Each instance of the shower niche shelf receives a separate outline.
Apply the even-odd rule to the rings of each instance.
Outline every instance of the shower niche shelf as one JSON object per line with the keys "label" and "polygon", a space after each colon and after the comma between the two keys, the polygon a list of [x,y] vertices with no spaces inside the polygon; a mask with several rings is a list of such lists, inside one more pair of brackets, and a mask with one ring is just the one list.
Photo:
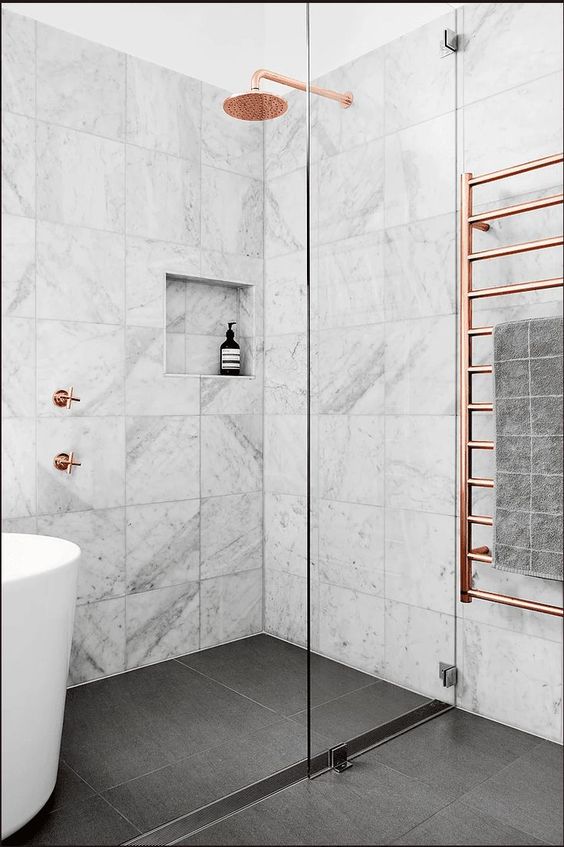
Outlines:
{"label": "shower niche shelf", "polygon": [[[255,374],[255,285],[247,282],[178,275],[167,273],[165,295],[165,375],[176,376],[197,376],[224,379],[253,379]],[[228,322],[236,321],[235,337],[241,348],[241,374],[237,376],[224,376],[219,373],[220,346],[224,342]]]}

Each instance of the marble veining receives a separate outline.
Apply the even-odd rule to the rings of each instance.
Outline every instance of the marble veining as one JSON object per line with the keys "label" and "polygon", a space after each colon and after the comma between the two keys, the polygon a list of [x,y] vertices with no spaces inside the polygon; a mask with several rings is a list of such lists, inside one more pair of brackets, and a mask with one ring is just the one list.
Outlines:
{"label": "marble veining", "polygon": [[265,262],[265,277],[264,322],[266,336],[296,332],[301,333],[306,333],[306,276],[307,272],[306,255],[303,250],[274,258],[268,258]]}
{"label": "marble veining", "polygon": [[56,515],[40,515],[37,520],[37,531],[41,534],[61,537],[78,544],[81,549],[77,595],[77,603],[81,605],[124,595],[125,589],[125,521],[123,508],[63,513]]}
{"label": "marble veining", "polygon": [[24,517],[36,514],[36,474],[35,448],[36,442],[35,423],[34,419],[18,419],[14,418],[2,420],[2,516],[7,519]]}
{"label": "marble veining", "polygon": [[127,667],[132,668],[166,659],[199,649],[199,582],[187,582],[185,584],[157,589],[137,594],[129,594],[126,598],[126,645]]}
{"label": "marble veining", "polygon": [[384,602],[383,598],[354,591],[348,588],[322,583],[320,584],[319,605],[320,649],[326,655],[371,674],[381,674],[384,666],[384,648],[385,642],[384,619]]}
{"label": "marble veining", "polygon": [[37,115],[39,119],[119,140],[123,140],[125,124],[125,55],[107,47],[38,22],[37,29]]}
{"label": "marble veining", "polygon": [[286,494],[266,493],[265,498],[265,506],[264,525],[265,539],[264,562],[265,568],[289,573],[305,578],[307,574],[306,543],[306,497]]}
{"label": "marble veining", "polygon": [[201,460],[201,492],[203,497],[225,494],[242,493],[260,490],[262,477],[262,423],[260,417],[253,415],[208,415],[201,418],[202,439]]}
{"label": "marble veining", "polygon": [[9,215],[2,215],[2,248],[1,252],[2,272],[2,314],[17,317],[34,317],[35,313],[35,223],[33,219]]}
{"label": "marble veining", "polygon": [[265,453],[264,482],[266,491],[271,492],[302,495],[306,494],[306,415],[265,415],[264,422]]}
{"label": "marble veining", "polygon": [[250,570],[244,572],[220,576],[202,580],[200,589],[201,599],[201,649],[217,644],[254,634],[262,629],[262,570]]}
{"label": "marble veining", "polygon": [[2,109],[33,117],[35,109],[35,22],[31,19],[2,9]]}
{"label": "marble veining", "polygon": [[270,414],[305,414],[306,408],[306,381],[307,377],[306,356],[306,339],[304,335],[291,334],[270,337],[264,352],[265,357],[264,364],[265,375],[264,392],[265,413]]}
{"label": "marble veining", "polygon": [[384,459],[384,418],[380,416],[321,415],[319,426],[319,461],[320,493],[323,498],[349,502],[364,503],[370,505],[383,505],[384,491],[383,477]]}
{"label": "marble veining", "polygon": [[75,614],[75,623],[70,661],[69,684],[77,684],[98,677],[121,672],[125,669],[125,598],[121,597],[100,602],[77,606]]}
{"label": "marble veining", "polygon": [[199,465],[199,418],[195,416],[137,416],[126,418],[126,501],[128,505],[150,502],[164,502],[197,498],[200,492],[198,471]]}
{"label": "marble veining", "polygon": [[207,498],[202,500],[201,511],[201,558],[200,573],[202,580],[242,571],[259,569],[262,565],[262,506],[260,492]]}
{"label": "marble veining", "polygon": [[268,259],[279,256],[303,250],[306,243],[306,229],[305,212],[306,204],[305,185],[305,168],[303,167],[275,179],[266,180],[264,188],[265,244],[265,255]]}
{"label": "marble veining", "polygon": [[199,547],[200,513],[199,499],[194,500],[127,506],[125,535],[126,539],[126,553],[127,593],[137,593],[197,580],[199,576],[200,551]]}
{"label": "marble veining", "polygon": [[265,625],[266,631],[283,639],[302,646],[306,644],[307,620],[306,591],[306,578],[274,570],[267,570],[264,575],[265,589]]}
{"label": "marble veining", "polygon": [[384,401],[384,328],[381,324],[373,326],[321,332],[319,338],[319,409],[322,414],[378,414],[382,412]]}
{"label": "marble veining", "polygon": [[319,577],[321,581],[375,595],[384,596],[384,510],[380,507],[321,500],[319,504]]}
{"label": "marble veining", "polygon": [[2,325],[2,418],[32,418],[35,413],[35,326],[33,320],[25,318],[3,318]]}
{"label": "marble veining", "polygon": [[3,111],[2,118],[2,212],[26,216],[33,216],[35,211],[35,123],[33,119]]}
{"label": "marble veining", "polygon": [[233,120],[222,110],[223,100],[232,93],[204,82],[202,88],[202,164],[262,180],[263,150],[263,125],[259,123],[254,124]]}
{"label": "marble veining", "polygon": [[207,250],[238,254],[253,257],[261,257],[263,252],[262,239],[262,181],[204,166],[202,170],[202,247]]}

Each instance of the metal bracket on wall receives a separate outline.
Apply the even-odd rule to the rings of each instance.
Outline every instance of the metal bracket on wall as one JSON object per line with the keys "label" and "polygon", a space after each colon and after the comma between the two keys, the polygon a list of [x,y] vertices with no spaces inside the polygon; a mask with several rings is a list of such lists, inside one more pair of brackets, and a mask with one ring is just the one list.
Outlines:
{"label": "metal bracket on wall", "polygon": [[442,680],[444,687],[451,687],[456,685],[457,681],[457,670],[456,666],[441,662],[439,664],[439,676]]}
{"label": "metal bracket on wall", "polygon": [[452,30],[446,28],[443,32],[442,39],[440,45],[441,56],[444,57],[451,55],[458,51],[458,35]]}
{"label": "metal bracket on wall", "polygon": [[345,770],[352,767],[352,763],[348,760],[348,754],[347,745],[344,743],[335,747],[330,750],[330,767],[338,773],[342,773]]}

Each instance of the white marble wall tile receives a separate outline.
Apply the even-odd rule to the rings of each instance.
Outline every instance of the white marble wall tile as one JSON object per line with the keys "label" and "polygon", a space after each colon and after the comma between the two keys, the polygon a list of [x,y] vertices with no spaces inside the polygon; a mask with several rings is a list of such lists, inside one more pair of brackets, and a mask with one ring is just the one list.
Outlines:
{"label": "white marble wall tile", "polygon": [[307,361],[306,337],[302,335],[291,334],[285,335],[271,336],[266,343],[264,367],[265,376],[264,387],[264,395],[265,413],[270,414],[305,414],[306,403]]}
{"label": "white marble wall tile", "polygon": [[263,124],[236,120],[228,116],[223,109],[223,101],[233,93],[204,82],[202,86],[202,164],[262,180],[263,160]]}
{"label": "white marble wall tile", "polygon": [[34,215],[36,198],[35,189],[35,154],[36,150],[35,131],[35,121],[31,118],[4,112],[2,116],[2,211],[8,213],[30,217]]}
{"label": "white marble wall tile", "polygon": [[262,628],[262,570],[253,570],[240,573],[205,579],[200,583],[201,603],[201,649],[260,632]]}
{"label": "white marble wall tile", "polygon": [[123,140],[125,121],[125,55],[102,45],[86,40],[68,32],[38,23],[37,28],[37,115],[39,119],[119,140]]}
{"label": "white marble wall tile", "polygon": [[262,204],[263,200],[262,181],[205,166],[202,169],[202,247],[207,250],[238,254],[253,257],[262,257],[263,247]]}
{"label": "white marble wall tile", "polygon": [[34,317],[35,311],[35,221],[32,219],[9,215],[3,215],[1,232],[2,240],[1,260],[2,264],[2,314],[18,317]]}
{"label": "white marble wall tile", "polygon": [[[304,92],[285,90],[282,95],[288,100],[288,108],[285,114],[276,119],[265,122],[264,127],[264,161],[265,175],[269,180],[292,172],[299,168],[305,167],[306,161],[306,134],[307,130],[306,115],[307,98]],[[304,74],[308,73],[304,65]]]}
{"label": "white marble wall tile", "polygon": [[385,46],[385,89],[387,93],[385,108],[386,133],[394,132],[452,111],[456,105],[456,59],[455,55],[443,57],[439,46],[443,32],[447,28],[456,31],[456,13],[452,11],[409,33]]}
{"label": "white marble wall tile", "polygon": [[455,488],[455,418],[450,416],[423,415],[415,416],[391,416],[386,416],[385,450],[386,454],[386,506],[442,514],[454,514]]}
{"label": "white marble wall tile", "polygon": [[260,492],[207,498],[201,501],[201,578],[203,579],[260,568],[262,564],[262,498]]}
{"label": "white marble wall tile", "polygon": [[129,235],[198,246],[200,242],[200,179],[199,166],[187,160],[182,160],[160,152],[150,151],[127,145],[127,231]]}
{"label": "white marble wall tile", "polygon": [[386,138],[385,149],[385,216],[386,228],[438,216],[456,210],[455,154],[455,114],[450,113],[402,130]]}
{"label": "white marble wall tile", "polygon": [[1,522],[2,532],[29,534],[37,534],[37,518],[32,516],[33,517],[3,518]]}
{"label": "white marble wall tile", "polygon": [[167,332],[165,344],[166,345],[165,354],[166,359],[165,372],[168,375],[186,375],[186,338],[184,334],[172,333]]}
{"label": "white marble wall tile", "polygon": [[35,421],[31,419],[7,419],[2,422],[2,516],[7,519],[23,517],[36,514],[36,472],[35,449],[36,440],[35,427]]}
{"label": "white marble wall tile", "polygon": [[384,406],[384,325],[380,324],[366,327],[358,327],[320,332],[319,337],[319,409],[322,414],[382,414]]}
{"label": "white marble wall tile", "polygon": [[128,505],[152,502],[164,502],[198,498],[200,493],[199,466],[199,418],[195,416],[139,416],[126,418],[126,501]]}
{"label": "white marble wall tile", "polygon": [[321,160],[318,170],[318,210],[317,241],[322,244],[382,229],[384,225],[384,140],[376,140],[349,151]]}
{"label": "white marble wall tile", "polygon": [[[542,79],[526,83],[516,88],[471,104],[464,109],[464,171],[480,174],[552,154],[562,148],[562,73],[556,73]],[[480,192],[480,202],[497,202],[503,207],[507,199],[528,192],[534,192],[538,196],[543,190],[561,182],[562,176],[561,167],[550,167],[507,180],[502,180],[483,187]],[[527,119],[523,120],[524,103],[526,105]]]}
{"label": "white marble wall tile", "polygon": [[199,576],[199,555],[200,509],[199,500],[193,500],[130,506],[126,507],[126,555],[127,593],[137,593],[197,580]]}
{"label": "white marble wall tile", "polygon": [[3,318],[2,325],[2,418],[32,418],[35,413],[35,322],[30,318]]}
{"label": "white marble wall tile", "polygon": [[95,323],[118,324],[123,323],[124,305],[124,255],[123,236],[120,234],[39,221],[37,225],[37,317],[58,320],[64,318]]}
{"label": "white marble wall tile", "polygon": [[69,684],[73,685],[97,678],[125,671],[125,598],[122,597],[76,607],[73,640],[70,661]]}
{"label": "white marble wall tile", "polygon": [[199,164],[201,128],[200,123],[201,89],[202,83],[198,80],[132,56],[127,56],[127,141],[132,144],[180,157]]}
{"label": "white marble wall tile", "polygon": [[125,202],[124,189],[124,148],[121,143],[49,124],[37,123],[37,215],[39,219],[119,232],[123,231]]}
{"label": "white marble wall tile", "polygon": [[266,415],[264,419],[264,436],[265,444],[264,477],[265,491],[287,494],[306,495],[306,415]]}
{"label": "white marble wall tile", "polygon": [[152,663],[197,650],[199,646],[199,582],[189,582],[182,585],[162,588],[138,594],[131,594],[126,597],[126,643],[127,667],[132,668]]}
{"label": "white marble wall tile", "polygon": [[202,443],[201,452],[201,492],[203,497],[258,491],[262,484],[262,419],[255,415],[208,415],[201,418]]}
{"label": "white marble wall tile", "polygon": [[180,333],[184,334],[186,331],[186,292],[187,286],[185,281],[174,278],[167,277],[166,282],[165,309],[165,324],[167,333]]}
{"label": "white marble wall tile", "polygon": [[220,346],[226,340],[224,335],[211,336],[205,335],[186,335],[186,373],[194,375],[219,375],[220,365]]}
{"label": "white marble wall tile", "polygon": [[463,630],[464,666],[458,686],[458,703],[461,707],[554,741],[560,741],[562,710],[562,646],[556,642],[480,624],[465,620]]}
{"label": "white marble wall tile", "polygon": [[124,341],[122,328],[111,325],[65,321],[50,321],[38,320],[37,325],[37,409],[40,416],[64,418],[69,412],[53,405],[52,395],[55,390],[72,386],[81,402],[73,404],[72,416],[119,415],[124,413]]}
{"label": "white marble wall tile", "polygon": [[384,596],[384,510],[380,507],[321,500],[319,506],[319,577],[321,581],[369,594]]}
{"label": "white marble wall tile", "polygon": [[427,696],[440,699],[444,702],[453,702],[455,689],[444,689],[438,671],[439,662],[455,663],[455,618],[451,615],[442,614],[402,603],[387,600],[385,604],[385,675],[386,679]]}
{"label": "white marble wall tile", "polygon": [[448,315],[403,321],[391,322],[386,325],[385,387],[385,406],[387,414],[430,414],[451,415],[455,413],[456,390],[456,316]]}
{"label": "white marble wall tile", "polygon": [[165,284],[166,274],[189,276],[200,276],[200,253],[199,248],[186,245],[134,237],[128,237],[126,241],[126,323],[138,326],[150,326],[162,328],[163,323]]}
{"label": "white marble wall tile", "polygon": [[[70,511],[111,508],[123,505],[125,484],[124,439],[123,417],[62,417],[58,418],[37,418],[37,481],[38,514],[55,514]],[[74,453],[75,460],[82,463],[80,467],[75,467],[71,475],[56,469],[53,464],[53,459],[59,452]]]}
{"label": "white marble wall tile", "polygon": [[201,415],[218,415],[222,414],[237,415],[241,414],[248,415],[261,414],[263,406],[263,392],[260,365],[259,366],[259,374],[253,378],[247,379],[218,379],[214,377],[202,377],[200,382],[201,390]]}
{"label": "white marble wall tile", "polygon": [[267,336],[294,332],[305,333],[306,329],[306,290],[307,272],[306,255],[303,250],[274,258],[270,258],[265,261],[265,281],[264,318],[265,332]]}
{"label": "white marble wall tile", "polygon": [[453,213],[436,218],[392,228],[386,230],[384,252],[385,285],[384,292],[386,320],[394,320],[454,313],[456,304],[456,222]]}
{"label": "white marble wall tile", "polygon": [[164,375],[164,336],[163,331],[149,327],[128,327],[126,331],[126,353],[125,406],[127,415],[199,415],[199,380],[179,378]]}
{"label": "white marble wall tile", "polygon": [[38,534],[63,538],[77,544],[81,550],[78,578],[77,601],[79,605],[121,596],[125,593],[125,521],[123,508],[115,509],[91,510],[79,512],[69,512],[65,514],[39,516],[37,520]]}
{"label": "white marble wall tile", "polygon": [[34,20],[2,9],[2,109],[25,115],[33,116],[35,111],[35,29],[36,25]]}
{"label": "white marble wall tile", "polygon": [[323,654],[371,674],[381,674],[384,666],[384,602],[383,598],[354,591],[348,588],[321,583],[320,588],[319,603],[320,649]]}
{"label": "white marble wall tile", "polygon": [[312,157],[314,161],[324,156],[330,156],[368,143],[384,135],[384,53],[382,49],[377,49],[346,64],[314,81],[317,85],[342,92],[351,91],[354,97],[353,105],[347,109],[343,109],[338,103],[321,97],[311,97],[312,122],[311,137]]}
{"label": "white marble wall tile", "polygon": [[305,578],[307,574],[306,543],[307,539],[306,514],[306,497],[293,495],[267,493],[265,497],[264,528],[264,564],[266,569],[281,571]]}
{"label": "white marble wall tile", "polygon": [[455,521],[452,516],[395,509],[386,509],[385,540],[385,591],[387,599],[402,602],[451,615],[454,613],[455,595],[454,575],[455,561]]}
{"label": "white marble wall tile", "polygon": [[305,169],[304,167],[274,179],[269,179],[264,186],[264,247],[265,255],[268,259],[305,249],[306,241],[306,192]]}
{"label": "white marble wall tile", "polygon": [[[464,66],[464,102],[467,104],[562,69],[562,6],[557,3],[473,3],[464,5]],[[506,37],[500,39],[500,33],[507,33]]]}
{"label": "white marble wall tile", "polygon": [[263,274],[263,262],[262,257],[249,256],[240,254],[228,253],[218,250],[201,249],[201,276],[213,280],[225,280],[233,282],[242,282],[254,285],[259,293],[262,286]]}
{"label": "white marble wall tile", "polygon": [[264,627],[266,632],[273,635],[298,645],[305,646],[307,635],[307,580],[299,576],[274,570],[267,570],[264,575],[265,587],[265,620]]}
{"label": "white marble wall tile", "polygon": [[189,334],[221,335],[227,331],[227,321],[236,320],[236,336],[241,336],[239,325],[239,289],[227,285],[200,283],[189,281],[180,283],[185,289],[185,331]]}
{"label": "white marble wall tile", "polygon": [[384,273],[384,232],[374,232],[362,236],[350,238],[334,243],[321,245],[316,251],[317,264],[312,272],[313,284],[317,289],[318,304],[316,310],[319,330],[323,330],[338,327],[352,327],[381,322],[384,318],[384,295],[386,288]]}
{"label": "white marble wall tile", "polygon": [[321,415],[319,423],[319,459],[320,495],[326,499],[383,506],[384,490],[384,418],[380,416]]}

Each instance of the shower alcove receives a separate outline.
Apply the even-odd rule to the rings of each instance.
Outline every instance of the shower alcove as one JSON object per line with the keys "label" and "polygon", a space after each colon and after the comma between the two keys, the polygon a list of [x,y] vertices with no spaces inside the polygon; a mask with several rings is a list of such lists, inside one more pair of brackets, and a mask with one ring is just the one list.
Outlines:
{"label": "shower alcove", "polygon": [[[173,376],[202,376],[230,379],[255,378],[255,285],[247,282],[189,276],[167,273],[165,280],[165,374]],[[219,376],[219,349],[224,340],[227,324],[235,321],[236,339],[241,348],[241,374],[237,376]]]}

